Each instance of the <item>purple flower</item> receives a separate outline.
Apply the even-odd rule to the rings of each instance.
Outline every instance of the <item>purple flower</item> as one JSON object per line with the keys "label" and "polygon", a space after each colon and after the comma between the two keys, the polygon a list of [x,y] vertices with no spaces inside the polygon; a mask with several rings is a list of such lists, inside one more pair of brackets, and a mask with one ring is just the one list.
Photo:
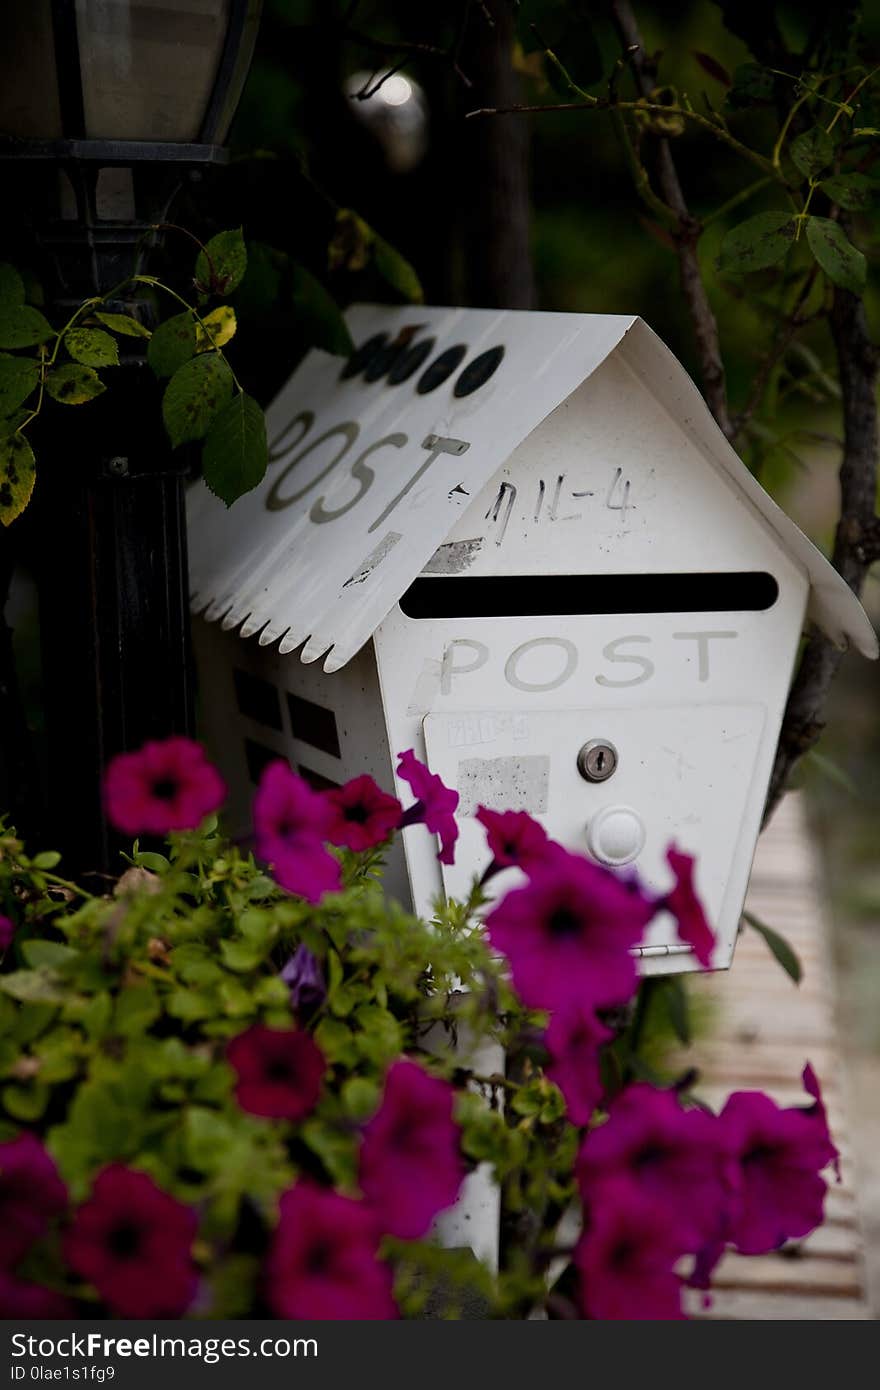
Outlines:
{"label": "purple flower", "polygon": [[14,1139],[0,1144],[0,1268],[12,1269],[35,1242],[47,1232],[51,1223],[67,1209],[67,1191],[54,1162],[40,1141],[30,1133],[24,1132]]}
{"label": "purple flower", "polygon": [[[788,1240],[804,1236],[821,1224],[827,1184],[821,1170],[837,1161],[837,1151],[831,1140],[820,1096],[810,1107],[780,1107],[768,1096],[759,1092],[735,1092],[728,1099],[719,1118],[723,1147],[736,1175],[737,1193],[727,1233],[728,1241],[742,1254],[760,1254],[777,1248]],[[810,1067],[804,1073],[805,1086],[814,1094],[815,1076]]]}
{"label": "purple flower", "polygon": [[501,868],[517,866],[527,872],[547,859],[551,845],[544,827],[524,811],[510,811],[498,812],[480,805],[477,810],[476,817],[486,831],[488,847],[493,857],[491,863],[484,876],[484,880]]}
{"label": "purple flower", "polygon": [[236,1099],[243,1110],[263,1117],[299,1121],[314,1109],[320,1094],[326,1069],[324,1056],[309,1033],[299,1030],[276,1030],[261,1024],[256,1024],[231,1040],[227,1047],[227,1059],[237,1074]]}
{"label": "purple flower", "polygon": [[708,924],[702,904],[696,893],[693,881],[695,861],[692,856],[680,852],[671,845],[666,854],[667,861],[676,878],[676,884],[672,891],[658,904],[658,908],[665,908],[676,918],[679,938],[690,946],[699,962],[704,968],[711,967],[715,936]]}
{"label": "purple flower", "polygon": [[676,1221],[682,1250],[696,1251],[723,1231],[731,1194],[730,1186],[725,1180],[718,1119],[702,1110],[683,1108],[676,1094],[642,1082],[628,1086],[611,1105],[607,1122],[586,1135],[579,1152],[576,1172],[585,1206],[601,1205],[605,1184],[623,1175]]}
{"label": "purple flower", "polygon": [[272,762],[264,771],[254,801],[255,839],[257,854],[271,865],[274,877],[281,887],[317,904],[327,892],[337,891],[341,884],[341,866],[324,846],[333,820],[333,811],[325,798],[314,791],[282,761]]}
{"label": "purple flower", "polygon": [[613,1032],[602,1024],[591,1009],[573,1006],[553,1014],[545,1036],[545,1043],[551,1059],[546,1068],[546,1075],[561,1089],[571,1122],[580,1127],[588,1124],[601,1098],[603,1091],[600,1077],[599,1052],[601,1045],[613,1036]]}
{"label": "purple flower", "polygon": [[158,1187],[150,1176],[117,1163],[103,1169],[96,1177],[90,1197],[77,1211],[63,1243],[65,1259],[76,1272],[93,1284],[113,1315],[130,1318],[179,1318],[192,1303],[198,1282],[190,1251],[198,1228],[195,1212]]}
{"label": "purple flower", "polygon": [[527,1007],[554,1010],[575,1007],[600,1007],[621,1003],[634,992],[637,976],[631,949],[640,939],[655,907],[636,887],[617,878],[611,871],[558,848],[549,861],[535,867],[528,885],[508,892],[486,917],[486,929],[492,945],[508,957],[516,990]]}
{"label": "purple flower", "polygon": [[382,790],[371,776],[365,774],[352,779],[340,788],[326,792],[325,797],[333,812],[333,818],[326,836],[332,844],[346,847],[355,852],[362,852],[385,842],[400,823],[402,809],[398,800]]}
{"label": "purple flower", "polygon": [[38,1320],[71,1318],[74,1314],[70,1300],[61,1294],[39,1285],[19,1280],[0,1268],[0,1315],[5,1319]]}
{"label": "purple flower", "polygon": [[682,1320],[681,1283],[674,1266],[684,1253],[679,1226],[674,1215],[626,1178],[618,1177],[604,1185],[600,1199],[590,1210],[587,1226],[575,1251],[574,1262],[580,1277],[580,1300],[585,1317],[598,1320]]}
{"label": "purple flower", "polygon": [[294,1011],[309,1011],[321,1004],[326,996],[326,985],[320,963],[304,943],[300,943],[296,950],[280,973],[280,978],[289,986],[291,1006]]}
{"label": "purple flower", "polygon": [[137,751],[118,755],[110,763],[105,774],[105,798],[108,817],[117,830],[133,835],[143,833],[164,835],[171,831],[196,829],[206,816],[217,810],[224,800],[226,789],[220,774],[208,760],[201,746],[186,737],[172,737],[162,741],[149,742]]}
{"label": "purple flower", "polygon": [[387,1073],[383,1099],[379,1110],[366,1127],[361,1149],[359,1183],[383,1233],[406,1239],[418,1239],[427,1233],[436,1214],[456,1201],[465,1173],[459,1142],[459,1130],[453,1118],[454,1089],[446,1082],[427,1074],[420,1066],[404,1058],[394,1063]]}
{"label": "purple flower", "polygon": [[11,944],[13,940],[17,929],[15,923],[6,916],[0,915],[0,952],[4,952]]}
{"label": "purple flower", "polygon": [[364,1204],[301,1180],[280,1198],[280,1218],[266,1266],[267,1300],[278,1318],[309,1320],[376,1320],[397,1318],[397,1310],[392,1295],[392,1275],[390,1267],[378,1259],[379,1233],[372,1216]]}
{"label": "purple flower", "polygon": [[438,857],[441,863],[454,864],[454,848],[459,833],[454,814],[459,802],[459,793],[445,786],[439,776],[432,774],[428,768],[415,757],[412,749],[399,754],[397,775],[408,783],[417,799],[414,805],[405,812],[399,822],[401,828],[415,824],[425,824],[428,830],[440,837],[441,847]]}

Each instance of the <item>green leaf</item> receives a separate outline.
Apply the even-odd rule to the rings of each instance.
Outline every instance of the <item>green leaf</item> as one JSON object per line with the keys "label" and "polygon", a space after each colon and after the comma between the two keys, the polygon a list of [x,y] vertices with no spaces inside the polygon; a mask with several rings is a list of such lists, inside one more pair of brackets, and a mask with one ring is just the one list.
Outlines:
{"label": "green leaf", "polygon": [[202,456],[203,473],[207,486],[229,506],[240,496],[257,486],[265,475],[268,459],[265,419],[263,411],[255,399],[240,391],[215,417],[208,432]]}
{"label": "green leaf", "polygon": [[773,956],[797,986],[800,982],[803,974],[801,963],[796,953],[785,938],[749,912],[743,912],[743,920],[764,939]]}
{"label": "green leaf", "polygon": [[95,317],[108,328],[112,331],[123,336],[142,338],[151,338],[151,331],[137,319],[127,314],[96,312]]}
{"label": "green leaf", "polygon": [[0,262],[0,306],[6,307],[23,304],[25,299],[25,288],[23,280],[15,267],[6,262]]}
{"label": "green leaf", "polygon": [[178,369],[172,377],[164,394],[162,406],[163,419],[173,446],[203,437],[216,417],[226,406],[232,394],[233,380],[231,370],[223,357],[218,352],[208,352],[195,357]]}
{"label": "green leaf", "polygon": [[0,439],[4,439],[18,432],[25,423],[30,417],[31,412],[26,409],[20,409],[15,411],[10,415],[4,417],[0,417]]}
{"label": "green leaf", "polygon": [[72,328],[64,335],[64,344],[70,356],[79,362],[92,367],[119,365],[119,354],[115,340],[107,333],[100,329]]}
{"label": "green leaf", "polygon": [[184,1022],[191,1022],[214,1017],[217,1011],[215,1002],[194,990],[179,989],[172,992],[166,1003],[167,1012],[173,1017],[179,1018]]}
{"label": "green leaf", "polygon": [[733,86],[727,96],[727,105],[735,109],[741,109],[754,105],[772,103],[774,90],[774,75],[771,70],[754,63],[745,63],[734,69]]}
{"label": "green leaf", "polygon": [[815,180],[819,173],[831,163],[834,157],[834,143],[827,131],[821,125],[817,125],[798,136],[791,144],[790,153],[793,161],[801,173],[811,180]]}
{"label": "green leaf", "polygon": [[27,965],[34,969],[46,968],[54,969],[75,963],[79,960],[78,952],[61,943],[36,939],[30,939],[22,944],[21,953]]}
{"label": "green leaf", "polygon": [[0,348],[13,349],[39,345],[54,335],[54,331],[49,323],[37,309],[23,304],[2,304],[0,308]]}
{"label": "green leaf", "polygon": [[210,239],[198,256],[196,264],[196,285],[202,292],[225,296],[235,290],[243,278],[247,268],[247,252],[241,228],[221,232]]}
{"label": "green leaf", "polygon": [[371,1116],[378,1107],[380,1096],[379,1087],[376,1081],[365,1077],[355,1076],[348,1079],[343,1085],[340,1093],[343,1106],[347,1114],[357,1122],[362,1122]]}
{"label": "green leaf", "polygon": [[16,433],[0,439],[0,522],[7,527],[26,507],[32,494],[35,480],[35,459],[30,444],[22,434]]}
{"label": "green leaf", "polygon": [[374,257],[376,268],[389,285],[409,302],[420,303],[425,299],[418,276],[410,263],[384,239],[376,235],[374,246]]}
{"label": "green leaf", "polygon": [[71,405],[83,404],[103,393],[106,387],[92,367],[70,363],[54,369],[46,378],[46,389],[51,397],[61,403]]}
{"label": "green leaf", "polygon": [[331,271],[343,269],[353,273],[362,270],[368,265],[375,235],[368,223],[351,209],[339,208],[336,214],[334,233],[328,245],[328,269]]}
{"label": "green leaf", "polygon": [[31,862],[34,868],[41,870],[51,871],[58,865],[61,859],[60,852],[50,850],[48,851],[43,851],[34,856]]}
{"label": "green leaf", "polygon": [[330,1064],[339,1064],[346,1067],[356,1065],[357,1053],[354,1036],[350,1027],[341,1021],[333,1018],[324,1017],[315,1030],[315,1040],[321,1051]]}
{"label": "green leaf", "polygon": [[3,1088],[0,1099],[5,1110],[14,1118],[24,1122],[32,1122],[40,1118],[46,1109],[51,1094],[49,1086],[38,1081],[27,1084],[10,1083]]}
{"label": "green leaf", "polygon": [[252,971],[260,964],[266,953],[267,946],[262,946],[244,941],[234,941],[224,940],[219,943],[224,964],[230,969],[238,973],[246,973]]}
{"label": "green leaf", "polygon": [[692,1040],[689,1012],[689,1003],[685,986],[680,976],[673,975],[666,978],[664,985],[664,1000],[668,1017],[674,1033],[683,1046],[689,1046]]}
{"label": "green leaf", "polygon": [[758,214],[733,228],[723,237],[719,260],[719,269],[723,272],[743,274],[767,268],[784,259],[795,237],[796,223],[791,213],[780,211],[770,211]]}
{"label": "green leaf", "polygon": [[0,416],[8,416],[20,406],[32,393],[39,381],[39,365],[34,359],[15,357],[1,357],[0,362]]}
{"label": "green leaf", "polygon": [[811,216],[807,219],[806,234],[808,243],[819,265],[834,284],[855,294],[859,294],[865,289],[867,269],[864,255],[850,243],[840,225],[828,218]]}
{"label": "green leaf", "polygon": [[193,313],[189,310],[166,320],[156,329],[151,338],[147,352],[148,363],[158,377],[171,377],[186,363],[196,355],[197,347],[196,322]]}
{"label": "green leaf", "polygon": [[149,981],[141,984],[124,986],[117,997],[114,1018],[114,1031],[125,1036],[138,1036],[146,1032],[161,1014],[161,1005],[155,988]]}
{"label": "green leaf", "polygon": [[314,345],[334,355],[349,356],[355,348],[340,308],[329,292],[314,275],[304,267],[298,264],[291,267],[291,296],[294,310],[301,328]]}
{"label": "green leaf", "polygon": [[235,312],[231,305],[220,305],[196,322],[197,352],[209,351],[212,347],[222,347],[235,335],[237,324]]}
{"label": "green leaf", "polygon": [[821,181],[819,188],[835,203],[848,211],[862,211],[875,206],[880,198],[880,181],[857,172],[838,175]]}
{"label": "green leaf", "polygon": [[0,977],[0,990],[13,998],[26,1003],[58,1004],[64,1001],[64,994],[54,973],[45,969],[32,969],[15,971]]}

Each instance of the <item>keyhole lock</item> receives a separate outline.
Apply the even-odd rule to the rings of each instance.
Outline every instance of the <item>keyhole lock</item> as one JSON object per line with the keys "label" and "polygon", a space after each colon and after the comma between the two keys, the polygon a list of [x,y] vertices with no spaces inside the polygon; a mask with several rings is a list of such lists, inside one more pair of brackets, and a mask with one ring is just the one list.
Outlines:
{"label": "keyhole lock", "polygon": [[577,765],[579,773],[585,780],[595,783],[606,782],[615,771],[618,764],[618,756],[616,748],[606,739],[596,738],[583,745],[577,756]]}

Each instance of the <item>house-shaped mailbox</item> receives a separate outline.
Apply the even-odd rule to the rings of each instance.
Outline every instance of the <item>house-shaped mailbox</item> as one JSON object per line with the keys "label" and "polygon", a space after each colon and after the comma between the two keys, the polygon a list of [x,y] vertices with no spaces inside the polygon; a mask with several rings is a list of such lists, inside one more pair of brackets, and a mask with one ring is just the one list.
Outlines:
{"label": "house-shaped mailbox", "polygon": [[[752,477],[720,432],[685,370],[643,321],[629,317],[358,305],[348,315],[357,350],[348,362],[313,350],[267,410],[270,462],[265,481],[228,510],[199,484],[190,496],[191,567],[205,738],[229,781],[238,833],[248,831],[253,787],[266,760],[281,755],[319,786],[367,771],[409,805],[409,788],[394,784],[395,753],[410,747],[459,792],[461,833],[454,867],[437,863],[435,842],[421,826],[407,830],[389,870],[389,890],[425,913],[440,892],[460,897],[489,860],[476,806],[527,809],[561,842],[610,865],[632,864],[659,894],[672,885],[664,854],[671,841],[697,858],[697,885],[717,933],[716,968],[730,963],[790,679],[806,616],[837,642],[876,656],[876,635],[856,598],[830,565]],[[657,918],[640,953],[647,974],[692,969],[696,963],[668,916]]]}

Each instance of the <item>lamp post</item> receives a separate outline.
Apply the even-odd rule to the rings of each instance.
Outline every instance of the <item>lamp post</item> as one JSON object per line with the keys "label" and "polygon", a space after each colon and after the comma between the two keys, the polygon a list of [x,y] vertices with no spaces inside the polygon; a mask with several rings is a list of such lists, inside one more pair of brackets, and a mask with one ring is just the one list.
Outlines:
{"label": "lamp post", "polygon": [[[37,490],[41,643],[48,751],[48,832],[73,871],[103,870],[112,865],[117,847],[102,815],[101,776],[109,758],[148,739],[193,731],[184,497],[185,458],[173,454],[160,422],[158,390],[138,339],[124,339],[120,366],[104,395],[87,406],[55,411],[41,425]],[[0,152],[7,184],[47,265],[49,308],[60,322],[86,297],[105,294],[140,270],[181,181],[226,161],[222,145],[248,72],[262,0],[63,0],[7,0],[3,16],[4,44],[0,62]],[[151,326],[151,303],[126,299],[126,308]]]}

